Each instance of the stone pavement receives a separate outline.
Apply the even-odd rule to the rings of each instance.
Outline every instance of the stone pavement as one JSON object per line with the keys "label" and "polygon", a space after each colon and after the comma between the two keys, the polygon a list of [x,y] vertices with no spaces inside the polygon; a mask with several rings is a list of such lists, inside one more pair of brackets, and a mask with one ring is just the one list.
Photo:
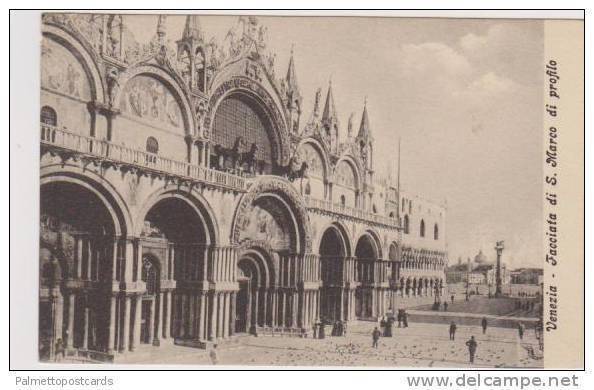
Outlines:
{"label": "stone pavement", "polygon": [[[490,328],[484,336],[479,327],[469,326],[458,326],[455,342],[449,340],[447,325],[437,324],[414,323],[408,328],[395,328],[393,338],[381,338],[377,349],[372,348],[371,331],[375,323],[357,323],[349,328],[349,334],[345,337],[329,337],[323,340],[282,337],[259,337],[243,336],[238,343],[217,350],[219,365],[284,366],[340,366],[401,368],[408,367],[469,367],[467,348],[464,343],[474,334],[478,344],[474,367],[480,368],[497,367],[543,367],[543,360],[533,331],[527,331],[521,344],[516,329],[502,328]],[[162,345],[161,347],[143,346],[143,350],[117,357],[117,363],[211,365],[208,351],[172,345]]]}

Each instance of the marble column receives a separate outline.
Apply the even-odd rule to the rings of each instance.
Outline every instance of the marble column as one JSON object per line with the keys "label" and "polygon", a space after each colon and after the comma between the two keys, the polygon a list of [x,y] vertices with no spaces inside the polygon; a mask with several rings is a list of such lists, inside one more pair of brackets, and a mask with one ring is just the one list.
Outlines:
{"label": "marble column", "polygon": [[126,295],[123,298],[123,321],[122,328],[120,352],[124,352],[128,351],[129,346],[130,334],[130,296]]}
{"label": "marble column", "polygon": [[223,319],[224,313],[223,300],[222,293],[217,293],[216,305],[217,309],[218,318],[217,319],[217,325],[216,332],[217,338],[222,338],[223,336]]}
{"label": "marble column", "polygon": [[195,308],[196,310],[195,303],[196,303],[195,299],[195,295],[194,291],[190,291],[187,295],[188,303],[188,316],[187,320],[188,324],[188,338],[190,338],[191,339],[195,337]]}
{"label": "marble column", "polygon": [[110,310],[109,324],[107,344],[107,353],[111,354],[114,350],[114,345],[116,325],[115,323],[116,315],[116,296],[112,295],[109,300]]}
{"label": "marble column", "polygon": [[217,298],[217,294],[213,293],[209,300],[210,312],[210,320],[209,333],[208,331],[209,336],[209,340],[216,340],[216,335],[217,313],[217,304],[216,300]]}
{"label": "marble column", "polygon": [[205,295],[203,291],[198,292],[198,311],[199,315],[198,320],[198,324],[196,338],[200,340],[204,340],[205,322]]}
{"label": "marble column", "polygon": [[262,288],[263,304],[263,311],[262,309],[263,315],[262,324],[263,326],[267,326],[268,322],[267,315],[267,309],[268,301],[267,303],[268,297],[268,293],[265,287]]}
{"label": "marble column", "polygon": [[88,350],[89,329],[89,312],[88,301],[87,303],[88,298],[85,298],[85,303],[83,319],[83,332],[82,349],[86,350],[87,348]]}
{"label": "marble column", "polygon": [[309,329],[309,307],[310,309],[309,302],[309,292],[304,290],[303,295],[303,303],[304,307],[303,310],[304,316],[302,322],[302,327],[307,329],[308,327]]}
{"label": "marble column", "polygon": [[187,315],[187,295],[185,292],[181,292],[179,296],[180,302],[180,311],[179,315],[180,327],[180,336],[183,338],[189,338],[189,329]]}
{"label": "marble column", "polygon": [[252,293],[248,286],[247,293],[246,316],[245,325],[246,329],[246,333],[251,331],[252,323],[252,316],[253,306],[252,297]]}
{"label": "marble column", "polygon": [[76,296],[74,291],[70,291],[68,298],[69,302],[68,307],[68,321],[67,330],[68,328],[67,347],[68,349],[72,349],[74,344],[74,328],[75,312]]}
{"label": "marble column", "polygon": [[134,302],[135,306],[134,321],[133,334],[131,344],[131,350],[133,351],[140,345],[141,341],[141,325],[142,315],[141,317],[142,311],[142,295],[138,294],[135,298]]}
{"label": "marble column", "polygon": [[162,335],[163,339],[165,339],[169,338],[170,325],[171,307],[172,302],[171,295],[171,291],[166,291],[165,293],[164,291],[164,296],[165,302],[164,300],[165,308],[163,314],[163,330]]}
{"label": "marble column", "polygon": [[235,333],[236,319],[236,294],[237,293],[233,292],[230,295],[230,325],[229,323],[230,328],[229,329],[230,335],[233,335]]}
{"label": "marble column", "polygon": [[281,293],[282,298],[281,301],[281,326],[284,327],[286,326],[286,304],[287,306],[286,292],[283,290]]}
{"label": "marble column", "polygon": [[254,292],[254,304],[253,302],[254,310],[254,324],[256,327],[259,326],[260,322],[259,309],[259,289],[255,287]]}
{"label": "marble column", "polygon": [[76,238],[76,254],[77,252],[76,259],[76,278],[81,280],[82,276],[82,272],[83,250],[83,240],[82,236],[80,236]]}
{"label": "marble column", "polygon": [[112,281],[114,281],[118,280],[118,242],[119,238],[118,237],[114,237],[113,241],[112,258]]}
{"label": "marble column", "polygon": [[156,300],[158,297],[158,301],[156,304],[157,310],[155,314],[155,320],[156,324],[155,331],[153,339],[153,345],[160,345],[160,339],[162,330],[161,329],[163,321],[163,299],[164,301],[163,293],[159,293],[155,298]]}
{"label": "marble column", "polygon": [[223,294],[224,298],[224,312],[223,310],[224,317],[223,322],[224,320],[223,329],[223,336],[224,338],[228,338],[229,334],[230,317],[230,294],[231,293],[227,292]]}

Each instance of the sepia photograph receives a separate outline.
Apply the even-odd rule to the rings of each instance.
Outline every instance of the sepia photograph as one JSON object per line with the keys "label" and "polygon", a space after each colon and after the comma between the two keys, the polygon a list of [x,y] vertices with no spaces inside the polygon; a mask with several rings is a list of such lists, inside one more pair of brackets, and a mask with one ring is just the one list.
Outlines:
{"label": "sepia photograph", "polygon": [[[27,307],[38,320],[38,361],[50,367],[59,364],[148,365],[410,368],[546,368],[545,359],[556,352],[544,335],[557,327],[557,286],[547,282],[547,265],[557,260],[557,219],[545,210],[553,204],[549,168],[556,168],[556,134],[545,122],[558,107],[544,102],[563,97],[564,62],[547,57],[545,20],[527,19],[337,16],[204,15],[198,12],[138,14],[98,12],[44,12],[40,20],[40,75],[40,106],[38,307]],[[576,268],[575,282],[583,287],[583,268]],[[584,312],[561,321],[582,323]],[[572,298],[566,289],[564,299],[582,305],[581,296]],[[575,237],[568,245],[583,248],[583,238]],[[578,344],[575,358],[584,359]],[[575,43],[583,50],[582,34]]]}

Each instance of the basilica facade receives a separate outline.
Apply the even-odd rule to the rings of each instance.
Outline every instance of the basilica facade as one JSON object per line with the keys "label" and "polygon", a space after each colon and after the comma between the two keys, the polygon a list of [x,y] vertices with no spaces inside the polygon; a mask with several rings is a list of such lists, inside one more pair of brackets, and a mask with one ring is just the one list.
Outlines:
{"label": "basilica facade", "polygon": [[165,16],[155,17],[154,37],[149,43],[139,44],[126,26],[127,15],[89,14],[45,14],[42,21],[41,91],[40,248],[39,346],[41,359],[51,359],[60,344],[71,354],[108,362],[145,344],[157,347],[166,342],[201,347],[231,339],[237,334],[308,336],[315,322],[373,320],[403,307],[440,299],[445,287],[444,268],[447,264],[445,206],[399,190],[397,182],[375,177],[372,126],[366,105],[343,126],[339,121],[331,87],[315,91],[314,107],[304,109],[293,55],[286,71],[275,75],[275,56],[266,49],[266,28],[254,17],[240,17],[223,42],[206,41],[198,16],[186,17],[182,36],[168,37]]}

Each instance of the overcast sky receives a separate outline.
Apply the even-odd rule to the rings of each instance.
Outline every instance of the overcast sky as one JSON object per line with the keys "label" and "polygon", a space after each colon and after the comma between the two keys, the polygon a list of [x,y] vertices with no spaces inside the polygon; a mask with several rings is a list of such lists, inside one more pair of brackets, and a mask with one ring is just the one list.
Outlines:
{"label": "overcast sky", "polygon": [[[355,112],[358,125],[366,95],[376,152],[375,161],[376,170],[383,175],[396,166],[397,138],[402,138],[402,163],[401,180],[403,189],[437,201],[448,201],[447,234],[450,263],[473,256],[481,249],[493,261],[495,240],[505,240],[504,261],[513,266],[542,266],[542,184],[542,92],[543,22],[524,20],[377,18],[277,17],[259,17],[260,22],[268,27],[268,48],[277,54],[276,75],[285,75],[292,43],[294,44],[296,69],[303,100],[302,124],[310,117],[316,88],[321,87],[325,98],[328,80],[332,78],[334,97],[344,137],[350,112]],[[126,15],[125,22],[140,42],[149,42],[156,30],[157,15],[137,16]],[[220,43],[238,18],[205,16],[200,19],[206,38],[215,37]],[[178,40],[183,30],[185,17],[177,15],[167,18],[167,39]]]}

